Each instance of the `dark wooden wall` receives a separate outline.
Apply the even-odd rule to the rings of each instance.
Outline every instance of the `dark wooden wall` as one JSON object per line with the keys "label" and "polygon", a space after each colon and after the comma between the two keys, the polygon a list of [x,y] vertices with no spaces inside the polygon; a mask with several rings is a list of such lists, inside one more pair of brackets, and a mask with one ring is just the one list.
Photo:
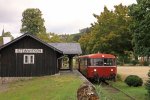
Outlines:
{"label": "dark wooden wall", "polygon": [[[57,58],[61,56],[61,54],[57,51],[56,51],[49,47],[34,39],[28,36],[26,36],[19,40],[4,48],[0,51],[0,76],[3,77],[14,77],[31,76],[36,76],[51,75],[57,73],[58,73],[57,62]],[[23,58],[24,54],[28,54],[26,53],[15,53],[15,49],[43,49],[43,53],[36,53],[34,54],[35,58],[34,64],[23,64]]]}

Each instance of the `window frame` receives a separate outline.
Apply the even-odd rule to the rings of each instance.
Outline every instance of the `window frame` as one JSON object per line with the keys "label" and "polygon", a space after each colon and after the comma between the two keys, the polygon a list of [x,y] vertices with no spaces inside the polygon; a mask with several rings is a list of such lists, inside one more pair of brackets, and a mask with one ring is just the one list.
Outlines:
{"label": "window frame", "polygon": [[[91,58],[90,61],[90,66],[116,66],[116,60],[113,58]],[[99,63],[98,64],[98,62],[99,62]],[[101,62],[103,63],[100,63]]]}
{"label": "window frame", "polygon": [[23,64],[34,64],[35,60],[34,57],[35,59],[35,55],[33,54],[24,54],[23,59]]}

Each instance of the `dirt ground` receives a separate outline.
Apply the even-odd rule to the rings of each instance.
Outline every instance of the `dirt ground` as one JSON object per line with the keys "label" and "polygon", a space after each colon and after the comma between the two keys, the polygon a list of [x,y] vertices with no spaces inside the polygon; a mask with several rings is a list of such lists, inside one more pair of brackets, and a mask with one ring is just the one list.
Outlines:
{"label": "dirt ground", "polygon": [[144,82],[148,79],[148,78],[147,74],[150,69],[150,67],[140,66],[118,66],[117,70],[118,74],[120,74],[123,80],[129,75],[137,75],[142,78]]}

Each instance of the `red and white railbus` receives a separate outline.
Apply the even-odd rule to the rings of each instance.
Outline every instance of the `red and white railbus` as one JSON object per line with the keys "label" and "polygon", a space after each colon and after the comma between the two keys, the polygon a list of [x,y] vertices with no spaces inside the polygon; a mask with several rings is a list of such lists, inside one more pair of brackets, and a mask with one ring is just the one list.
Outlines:
{"label": "red and white railbus", "polygon": [[79,70],[83,75],[89,79],[96,79],[94,78],[101,80],[115,80],[116,74],[117,76],[117,72],[116,57],[114,55],[108,54],[102,54],[98,53],[96,54],[92,54],[81,56],[79,58]]}

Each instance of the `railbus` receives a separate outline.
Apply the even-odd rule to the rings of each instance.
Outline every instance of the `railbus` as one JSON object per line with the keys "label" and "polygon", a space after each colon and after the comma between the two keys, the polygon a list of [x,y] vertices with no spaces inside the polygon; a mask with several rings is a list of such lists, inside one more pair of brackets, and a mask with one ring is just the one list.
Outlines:
{"label": "railbus", "polygon": [[110,54],[104,54],[98,53],[96,54],[91,54],[87,55],[79,56],[79,65],[78,69],[83,75],[89,79],[107,80],[115,80],[117,72],[116,57],[114,55]]}

